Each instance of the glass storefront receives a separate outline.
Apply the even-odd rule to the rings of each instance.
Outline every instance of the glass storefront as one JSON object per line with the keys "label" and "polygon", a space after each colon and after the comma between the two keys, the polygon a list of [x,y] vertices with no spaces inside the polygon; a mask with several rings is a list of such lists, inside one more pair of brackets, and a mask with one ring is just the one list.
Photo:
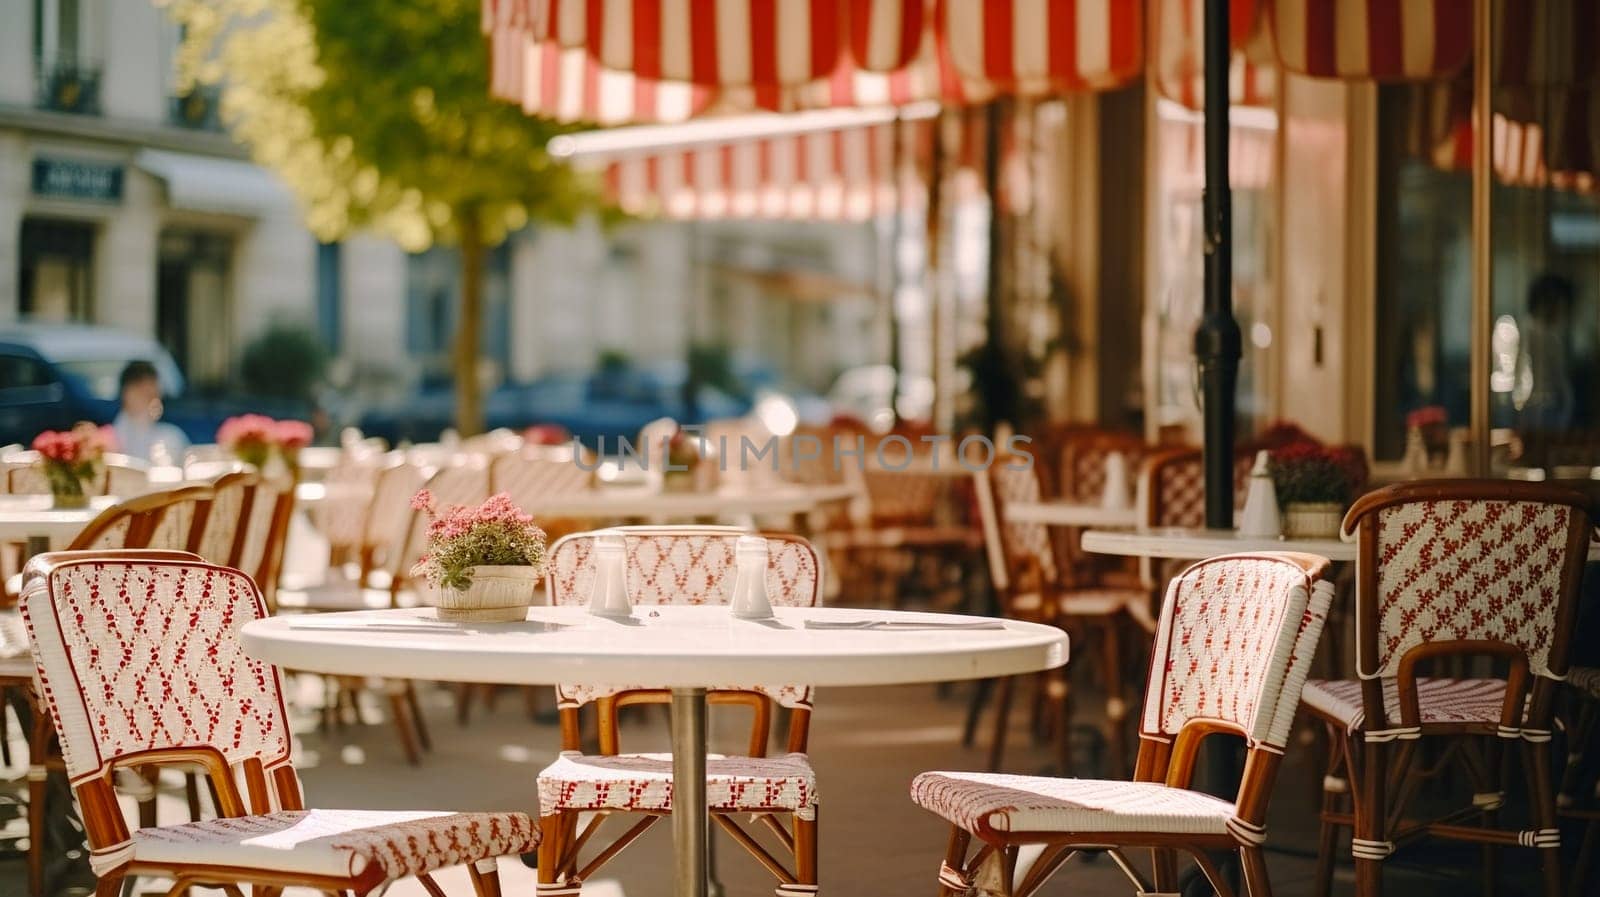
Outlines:
{"label": "glass storefront", "polygon": [[95,226],[91,223],[30,217],[23,220],[19,238],[19,313],[23,318],[59,322],[92,320],[94,313],[93,286]]}

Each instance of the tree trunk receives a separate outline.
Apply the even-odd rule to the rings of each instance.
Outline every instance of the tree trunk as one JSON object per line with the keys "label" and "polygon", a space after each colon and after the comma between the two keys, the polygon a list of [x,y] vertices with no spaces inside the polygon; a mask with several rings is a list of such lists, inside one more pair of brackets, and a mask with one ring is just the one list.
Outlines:
{"label": "tree trunk", "polygon": [[480,225],[473,210],[457,216],[460,223],[461,300],[458,312],[453,357],[454,381],[456,403],[455,426],[460,435],[464,437],[484,432],[485,421],[478,369],[482,308],[482,276],[485,251]]}

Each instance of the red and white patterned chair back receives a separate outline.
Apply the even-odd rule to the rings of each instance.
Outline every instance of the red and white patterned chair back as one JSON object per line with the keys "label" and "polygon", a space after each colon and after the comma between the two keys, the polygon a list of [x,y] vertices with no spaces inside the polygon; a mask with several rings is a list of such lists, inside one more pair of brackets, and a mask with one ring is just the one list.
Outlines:
{"label": "red and white patterned chair back", "polygon": [[592,465],[580,465],[571,445],[563,446],[530,446],[519,452],[494,457],[489,470],[489,490],[492,494],[505,493],[526,513],[536,514],[542,497],[580,492],[591,487],[593,479]]}
{"label": "red and white patterned chair back", "polygon": [[1452,642],[1487,642],[1511,646],[1526,657],[1530,673],[1550,680],[1565,677],[1577,592],[1592,525],[1582,493],[1535,482],[1455,480],[1392,486],[1363,496],[1345,517],[1345,531],[1358,533],[1357,672],[1364,679],[1396,677],[1408,652],[1420,646]]}
{"label": "red and white patterned chair back", "polygon": [[[634,605],[728,605],[736,572],[736,548],[739,537],[750,534],[742,528],[713,526],[636,526],[571,534],[552,544],[547,561],[546,589],[551,605],[582,605],[588,602],[595,578],[593,551],[596,537],[603,533],[621,533],[624,537],[627,566],[626,580],[629,598]],[[774,606],[816,607],[821,593],[820,563],[812,545],[801,537],[783,534],[767,534],[769,557],[766,592]],[[787,707],[810,707],[811,688],[805,686],[728,684],[725,689],[760,692]],[[574,707],[621,692],[652,688],[644,684],[637,688],[560,685],[556,688],[562,706]]]}
{"label": "red and white patterned chair back", "polygon": [[1281,750],[1287,740],[1294,713],[1333,594],[1333,585],[1320,577],[1328,563],[1324,558],[1285,553],[1222,556],[1199,562],[1174,579],[1167,589],[1156,633],[1141,729],[1142,737],[1171,740],[1192,723],[1220,722],[1239,729],[1251,746]]}
{"label": "red and white patterned chair back", "polygon": [[1099,503],[1105,493],[1107,462],[1112,454],[1122,454],[1131,478],[1139,469],[1150,448],[1138,436],[1095,432],[1067,439],[1061,451],[1061,491],[1063,498],[1080,503]]}
{"label": "red and white patterned chair back", "polygon": [[136,458],[118,454],[108,454],[105,459],[105,484],[106,494],[120,498],[134,497],[148,492],[150,488],[148,464]]}
{"label": "red and white patterned chair back", "polygon": [[401,570],[405,544],[416,516],[410,505],[412,498],[426,481],[421,467],[402,461],[380,470],[377,476],[372,500],[366,516],[361,546],[364,551],[371,554],[374,564],[390,571]]}
{"label": "red and white patterned chair back", "polygon": [[[1184,449],[1152,455],[1145,463],[1140,475],[1142,525],[1149,527],[1203,527],[1205,523],[1205,480],[1201,450],[1197,449]],[[1242,508],[1248,488],[1249,475],[1254,458],[1246,453],[1235,456],[1233,467],[1233,497],[1235,510]]]}
{"label": "red and white patterned chair back", "polygon": [[143,498],[161,503],[148,512],[152,523],[148,536],[139,547],[157,550],[192,551],[197,546],[199,534],[195,530],[196,522],[201,522],[200,511],[211,499],[213,491],[210,486],[187,486],[159,493],[154,493]]}
{"label": "red and white patterned chair back", "polygon": [[197,552],[207,562],[222,566],[240,566],[237,549],[242,532],[247,526],[246,516],[253,504],[259,475],[253,472],[242,471],[225,475],[212,484],[213,494],[204,518],[204,527],[199,540]]}
{"label": "red and white patterned chair back", "polygon": [[[1041,585],[1057,584],[1060,580],[1060,571],[1048,527],[1042,524],[1016,521],[1006,516],[1007,505],[1019,503],[1035,503],[1042,500],[1043,490],[1036,470],[1016,456],[998,458],[987,468],[995,507],[1001,553],[1006,565],[1007,582],[1016,582],[1019,576],[1032,570],[1044,581]],[[995,583],[1001,588],[1006,583]]]}
{"label": "red and white patterned chair back", "polygon": [[212,748],[234,769],[247,761],[259,761],[267,772],[289,764],[291,740],[278,670],[245,654],[237,634],[245,623],[265,616],[265,606],[253,582],[245,574],[174,553],[157,560],[148,552],[65,552],[39,556],[29,565],[20,605],[30,633],[42,695],[56,721],[68,774],[74,783],[104,775],[113,764],[154,750]]}

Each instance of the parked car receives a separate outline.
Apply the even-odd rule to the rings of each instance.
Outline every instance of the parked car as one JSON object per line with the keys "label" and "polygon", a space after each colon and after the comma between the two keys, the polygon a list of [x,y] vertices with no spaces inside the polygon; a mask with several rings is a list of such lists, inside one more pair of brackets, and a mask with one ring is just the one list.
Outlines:
{"label": "parked car", "polygon": [[[519,430],[535,424],[558,424],[593,448],[605,437],[607,452],[614,452],[617,436],[635,437],[646,423],[664,416],[691,423],[746,414],[751,403],[710,388],[699,389],[695,409],[688,409],[684,401],[684,373],[681,365],[671,364],[582,373],[551,374],[527,384],[506,384],[490,392],[484,399],[486,427]],[[431,441],[454,423],[455,397],[447,384],[427,384],[400,400],[371,410],[360,418],[359,425],[365,433],[392,441]]]}
{"label": "parked car", "polygon": [[20,323],[0,326],[0,444],[29,443],[40,431],[67,428],[82,420],[109,424],[118,412],[120,374],[131,360],[147,360],[156,367],[165,398],[165,420],[179,427],[193,443],[212,443],[219,423],[231,415],[253,411],[279,417],[308,418],[309,409],[300,404],[225,395],[206,397],[189,394],[184,376],[171,355],[155,340],[111,328],[79,324]]}

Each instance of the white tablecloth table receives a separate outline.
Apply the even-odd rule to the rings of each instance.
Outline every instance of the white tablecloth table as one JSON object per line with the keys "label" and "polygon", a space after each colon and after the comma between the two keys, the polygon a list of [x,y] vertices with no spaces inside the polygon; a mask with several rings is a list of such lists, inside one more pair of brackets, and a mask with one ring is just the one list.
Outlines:
{"label": "white tablecloth table", "polygon": [[[706,688],[745,683],[803,683],[819,686],[882,685],[1009,676],[1061,667],[1067,661],[1067,638],[1058,628],[1037,624],[938,614],[828,608],[777,608],[774,621],[737,621],[721,606],[640,606],[629,620],[611,620],[570,607],[531,607],[525,623],[459,624],[437,622],[428,608],[277,617],[248,623],[242,630],[243,647],[251,655],[279,666],[327,674],[510,684],[584,683],[602,685],[649,685],[671,689],[676,872],[674,893],[680,897],[705,897],[707,891]],[[811,629],[806,622],[877,621],[908,627],[892,629]],[[952,623],[976,624],[995,628],[954,629]]]}
{"label": "white tablecloth table", "polygon": [[116,503],[117,499],[112,497],[91,497],[89,508],[79,509],[58,509],[53,507],[53,498],[47,494],[13,495],[0,495],[0,543],[11,542],[25,543],[35,538],[47,540],[46,550],[62,550],[69,546],[78,533],[104,509]]}
{"label": "white tablecloth table", "polygon": [[1299,539],[1243,536],[1235,530],[1217,530],[1202,528],[1167,527],[1124,531],[1090,530],[1083,533],[1081,545],[1086,552],[1110,555],[1187,560],[1197,560],[1229,553],[1264,551],[1295,551],[1319,555],[1334,561],[1354,561],[1356,556],[1356,544],[1338,539]]}
{"label": "white tablecloth table", "polygon": [[602,486],[584,490],[548,494],[523,509],[537,516],[605,519],[620,518],[681,519],[711,517],[805,514],[828,502],[849,500],[855,493],[850,486],[782,484],[767,488],[723,489],[701,492],[682,492],[664,491],[651,486]]}
{"label": "white tablecloth table", "polygon": [[1003,513],[1007,519],[1019,522],[1074,527],[1103,527],[1107,528],[1134,527],[1138,522],[1138,513],[1132,506],[1120,508],[1107,508],[1100,504],[1054,500],[1028,503],[1011,503],[1004,506]]}
{"label": "white tablecloth table", "polygon": [[[1322,556],[1337,562],[1352,562],[1356,560],[1357,544],[1339,539],[1296,539],[1241,536],[1237,531],[1196,528],[1159,528],[1155,529],[1123,531],[1091,530],[1082,533],[1083,550],[1099,554],[1183,560],[1197,560],[1228,553],[1260,551],[1299,551]],[[1600,543],[1590,542],[1588,553],[1589,561],[1600,561]]]}

